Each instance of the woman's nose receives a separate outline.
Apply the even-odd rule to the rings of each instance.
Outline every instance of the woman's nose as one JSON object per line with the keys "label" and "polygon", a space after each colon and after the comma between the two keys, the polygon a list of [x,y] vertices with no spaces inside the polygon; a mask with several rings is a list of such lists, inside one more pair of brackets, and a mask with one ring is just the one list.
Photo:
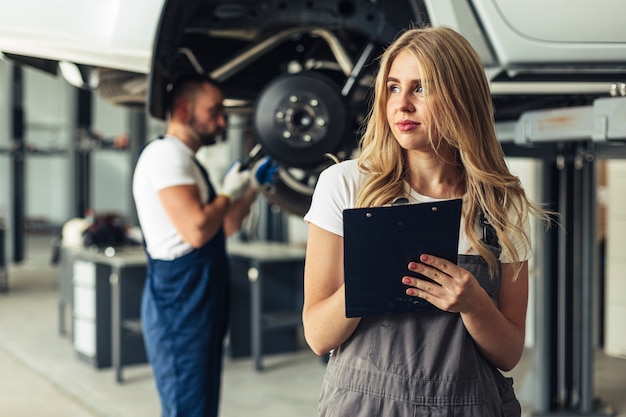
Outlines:
{"label": "woman's nose", "polygon": [[409,95],[403,93],[399,95],[398,100],[398,107],[399,111],[404,112],[411,112],[415,111],[415,107],[412,102]]}
{"label": "woman's nose", "polygon": [[400,111],[404,113],[412,113],[415,111],[415,107],[411,101],[409,100],[402,100],[400,103]]}

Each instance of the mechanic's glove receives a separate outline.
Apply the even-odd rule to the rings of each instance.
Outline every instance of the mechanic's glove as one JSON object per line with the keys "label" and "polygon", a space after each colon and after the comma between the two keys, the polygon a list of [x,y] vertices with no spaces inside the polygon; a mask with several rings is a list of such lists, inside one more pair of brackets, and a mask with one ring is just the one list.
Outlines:
{"label": "mechanic's glove", "polygon": [[231,166],[225,175],[222,186],[222,190],[219,194],[228,197],[233,202],[241,198],[250,185],[250,170],[246,169],[240,171],[241,165],[241,161],[236,161]]}
{"label": "mechanic's glove", "polygon": [[252,168],[252,185],[255,189],[259,189],[262,187],[269,187],[273,186],[276,182],[279,165],[274,163],[268,155],[257,162]]}

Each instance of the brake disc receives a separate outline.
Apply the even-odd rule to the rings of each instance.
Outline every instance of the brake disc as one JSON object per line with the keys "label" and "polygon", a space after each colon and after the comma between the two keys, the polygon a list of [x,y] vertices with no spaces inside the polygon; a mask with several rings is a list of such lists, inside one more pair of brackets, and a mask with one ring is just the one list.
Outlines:
{"label": "brake disc", "polygon": [[350,124],[348,106],[333,81],[324,75],[312,71],[295,74],[285,74],[278,77],[265,86],[259,95],[254,109],[253,124],[256,137],[268,154],[277,162],[284,166],[308,169],[316,167],[326,159],[325,154],[335,152],[345,140]]}

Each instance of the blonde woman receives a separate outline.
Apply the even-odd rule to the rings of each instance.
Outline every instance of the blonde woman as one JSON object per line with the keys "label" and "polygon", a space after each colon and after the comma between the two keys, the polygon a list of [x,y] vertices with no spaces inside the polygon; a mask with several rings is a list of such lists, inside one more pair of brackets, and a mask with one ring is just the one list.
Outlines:
{"label": "blonde woman", "polygon": [[[518,416],[522,413],[510,380],[499,372],[514,369],[523,352],[528,291],[529,213],[545,219],[545,214],[529,202],[517,178],[510,173],[496,135],[489,87],[480,60],[466,39],[451,29],[441,27],[406,30],[383,53],[375,84],[374,100],[361,143],[359,158],[335,164],[320,174],[309,212],[304,216],[309,225],[305,272],[305,297],[303,316],[306,341],[319,356],[331,352],[319,402],[320,416],[386,416],[461,416],[465,417]],[[463,198],[463,206],[457,264],[425,253],[406,267],[437,282],[439,286],[408,276],[398,277],[406,286],[406,294],[429,301],[441,310],[375,317],[345,318],[342,211],[348,208],[388,205],[401,195],[413,203]]]}

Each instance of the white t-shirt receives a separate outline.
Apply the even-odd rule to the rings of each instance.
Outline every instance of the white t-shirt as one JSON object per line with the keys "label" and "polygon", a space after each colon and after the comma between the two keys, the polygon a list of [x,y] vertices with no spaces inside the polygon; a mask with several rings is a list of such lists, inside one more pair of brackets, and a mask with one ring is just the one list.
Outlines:
{"label": "white t-shirt", "polygon": [[187,243],[183,241],[168,217],[158,197],[158,191],[171,186],[197,184],[202,202],[208,202],[208,186],[199,168],[194,161],[195,156],[191,149],[178,139],[170,135],[163,138],[151,141],[142,152],[137,162],[133,177],[133,195],[140,225],[145,239],[147,252],[154,259],[171,260],[189,253],[193,248]]}
{"label": "white t-shirt", "polygon": [[[356,201],[359,190],[366,178],[366,174],[360,171],[356,160],[347,160],[331,166],[323,171],[319,176],[310,207],[304,218],[304,220],[336,235],[343,236],[343,209],[356,207]],[[464,221],[462,217],[460,228],[458,254],[477,255],[476,251],[471,248],[464,232]],[[406,190],[410,204],[438,201],[442,200],[419,194],[410,188],[407,183]],[[528,243],[523,239],[514,239],[513,242],[521,259],[528,260],[532,253]],[[530,227],[528,216],[526,216],[525,227],[527,235],[529,235]],[[511,262],[503,253],[500,257],[500,261],[504,263]],[[477,222],[475,228],[477,234],[482,235],[481,227]]]}

